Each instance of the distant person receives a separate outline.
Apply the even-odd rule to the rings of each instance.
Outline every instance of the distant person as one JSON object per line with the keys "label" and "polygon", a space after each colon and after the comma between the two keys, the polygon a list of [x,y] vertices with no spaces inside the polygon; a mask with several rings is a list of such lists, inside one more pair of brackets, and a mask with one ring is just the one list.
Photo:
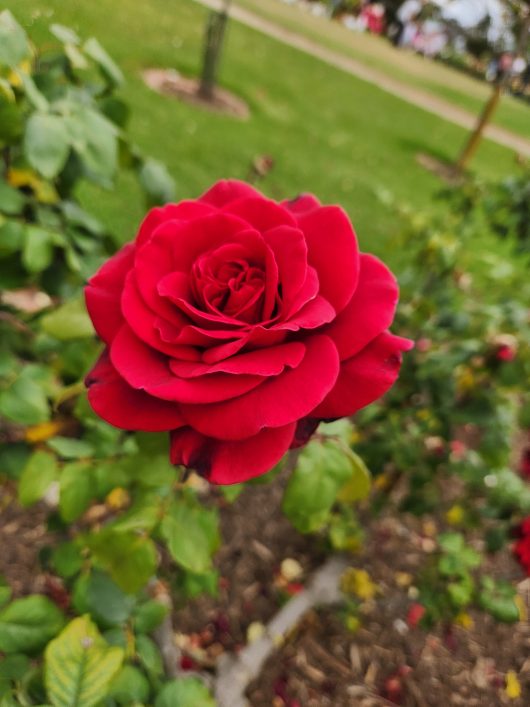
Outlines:
{"label": "distant person", "polygon": [[405,46],[411,44],[416,32],[416,26],[414,21],[419,15],[422,9],[423,4],[421,0],[405,0],[397,10],[395,21],[397,25],[397,30],[393,39],[394,46]]}

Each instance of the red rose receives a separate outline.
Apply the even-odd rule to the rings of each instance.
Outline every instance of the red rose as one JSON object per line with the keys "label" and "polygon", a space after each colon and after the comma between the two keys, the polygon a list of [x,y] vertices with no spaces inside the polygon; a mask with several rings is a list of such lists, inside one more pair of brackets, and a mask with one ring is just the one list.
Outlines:
{"label": "red rose", "polygon": [[171,462],[197,469],[215,483],[236,483],[268,471],[291,446],[305,442],[320,420],[348,416],[380,397],[397,379],[402,353],[413,344],[388,332],[399,297],[395,277],[375,256],[359,253],[354,231],[344,211],[336,206],[323,206],[310,194],[278,205],[241,181],[220,181],[200,198],[153,209],[143,222],[135,241],[125,246],[92,277],[86,288],[86,303],[95,328],[107,347],[86,380],[89,400],[96,413],[115,426],[128,430],[171,431]]}

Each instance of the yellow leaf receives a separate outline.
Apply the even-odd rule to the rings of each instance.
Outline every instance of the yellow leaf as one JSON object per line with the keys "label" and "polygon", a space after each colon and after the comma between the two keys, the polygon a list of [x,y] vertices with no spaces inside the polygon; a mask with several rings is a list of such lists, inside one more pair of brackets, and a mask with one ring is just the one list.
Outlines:
{"label": "yellow leaf", "polygon": [[373,598],[377,592],[377,586],[371,579],[368,573],[364,569],[349,568],[343,575],[341,581],[341,587],[343,592],[354,595],[363,600],[369,600]]}
{"label": "yellow leaf", "polygon": [[522,692],[521,686],[516,674],[514,670],[510,670],[506,675],[506,682],[505,693],[509,699],[517,699],[521,696]]}
{"label": "yellow leaf", "polygon": [[358,617],[352,615],[348,615],[346,619],[346,628],[353,633],[355,633],[360,628],[361,624],[361,623]]}
{"label": "yellow leaf", "polygon": [[130,504],[130,496],[126,489],[121,487],[117,487],[110,491],[105,500],[107,507],[113,510],[120,510],[126,507]]}
{"label": "yellow leaf", "polygon": [[520,595],[515,595],[514,601],[519,611],[519,617],[520,621],[524,622],[528,621],[528,612],[527,607],[523,599]]}
{"label": "yellow leaf", "polygon": [[474,628],[474,621],[472,617],[466,612],[460,612],[455,618],[455,623],[463,628],[467,630]]}
{"label": "yellow leaf", "polygon": [[451,525],[457,525],[461,524],[464,518],[464,509],[458,504],[454,504],[446,513],[446,521]]}
{"label": "yellow leaf", "polygon": [[31,444],[34,444],[45,441],[57,435],[62,431],[63,423],[56,421],[50,421],[28,427],[25,431],[25,440]]}

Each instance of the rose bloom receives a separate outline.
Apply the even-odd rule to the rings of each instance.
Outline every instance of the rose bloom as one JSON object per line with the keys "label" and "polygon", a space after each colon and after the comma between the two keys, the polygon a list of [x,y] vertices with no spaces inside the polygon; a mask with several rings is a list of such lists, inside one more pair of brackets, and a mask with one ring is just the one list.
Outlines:
{"label": "rose bloom", "polygon": [[513,550],[515,555],[521,566],[529,577],[530,575],[530,517],[523,520],[517,529],[517,533],[519,537],[514,546]]}
{"label": "rose bloom", "polygon": [[359,252],[356,236],[345,212],[337,206],[322,206],[311,194],[278,204],[243,182],[220,181],[201,197],[151,210],[141,225],[137,237],[103,265],[86,286],[87,307],[96,331],[107,347],[86,379],[89,401],[95,412],[114,426],[127,430],[170,431],[170,461],[196,470],[214,483],[226,484],[239,482],[269,471],[288,449],[306,443],[320,421],[351,415],[387,392],[398,376],[402,354],[413,343],[388,332],[398,302],[398,286],[390,270],[374,256]]}

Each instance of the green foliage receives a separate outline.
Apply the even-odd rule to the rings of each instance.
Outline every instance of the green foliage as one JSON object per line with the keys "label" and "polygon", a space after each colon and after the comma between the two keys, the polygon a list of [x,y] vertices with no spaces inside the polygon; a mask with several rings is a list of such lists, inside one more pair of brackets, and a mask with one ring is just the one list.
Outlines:
{"label": "green foliage", "polygon": [[[330,512],[337,500],[351,503],[366,497],[370,488],[370,478],[366,467],[362,461],[344,442],[339,436],[328,435],[310,442],[302,451],[287,486],[283,501],[283,510],[292,523],[301,532],[306,533],[320,530],[329,520]],[[346,421],[341,421],[342,426],[341,431],[346,430],[346,435],[351,437],[351,424]]]}
{"label": "green foliage", "polygon": [[216,513],[212,510],[207,510],[189,498],[180,498],[171,504],[162,522],[161,531],[170,552],[174,560],[185,569],[196,574],[208,573],[212,566],[212,555],[218,547],[219,541],[217,526],[218,521]]}
{"label": "green foliage", "polygon": [[155,702],[155,707],[173,707],[178,704],[181,707],[215,707],[215,702],[208,690],[199,680],[192,678],[183,678],[172,682],[165,685],[159,694]]}
{"label": "green foliage", "polygon": [[5,653],[34,652],[44,647],[50,639],[54,637],[61,629],[64,623],[64,617],[58,608],[45,596],[35,595],[13,601],[0,611],[0,650]]}
{"label": "green foliage", "polygon": [[121,648],[108,646],[88,617],[84,616],[72,620],[61,634],[48,645],[45,654],[45,681],[49,697],[54,707],[94,707],[109,693],[109,685],[122,665],[124,654]]}

